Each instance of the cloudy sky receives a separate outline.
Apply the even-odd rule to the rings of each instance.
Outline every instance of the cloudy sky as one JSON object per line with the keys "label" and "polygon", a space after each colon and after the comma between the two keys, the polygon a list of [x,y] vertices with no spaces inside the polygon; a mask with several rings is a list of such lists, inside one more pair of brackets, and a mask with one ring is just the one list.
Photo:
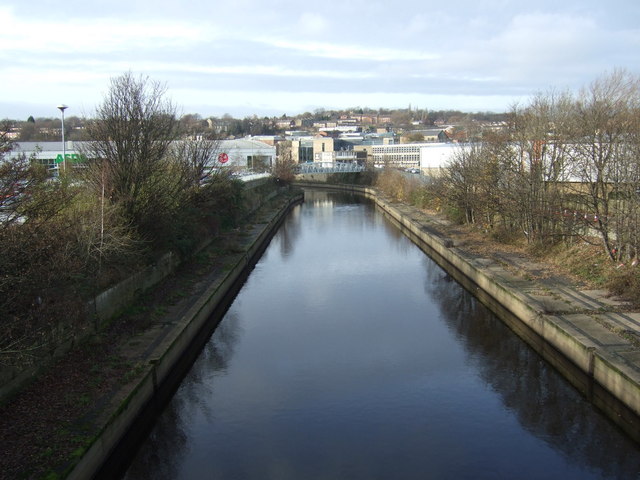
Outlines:
{"label": "cloudy sky", "polygon": [[67,115],[91,116],[109,88],[110,80],[128,71],[165,83],[168,97],[185,113],[207,115],[292,115],[321,108],[371,107],[380,108],[412,107],[472,111],[504,111],[516,101],[524,102],[535,93],[555,90],[576,90],[618,67],[640,74],[640,2],[636,0],[530,0],[450,0],[445,2],[356,0],[326,0],[322,2],[296,2],[289,0],[194,0],[187,2],[160,0],[112,0],[103,3],[84,0],[4,0],[0,5],[0,118],[56,117],[58,103],[69,104]]}

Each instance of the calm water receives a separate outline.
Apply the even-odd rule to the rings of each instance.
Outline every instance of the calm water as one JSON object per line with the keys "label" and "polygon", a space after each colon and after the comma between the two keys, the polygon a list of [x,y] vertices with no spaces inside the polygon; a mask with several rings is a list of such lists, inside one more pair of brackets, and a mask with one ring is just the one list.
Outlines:
{"label": "calm water", "polygon": [[369,203],[354,196],[308,191],[305,204],[297,208],[282,226],[129,468],[126,479],[542,479],[639,478],[640,449],[607,421],[541,359],[380,215]]}

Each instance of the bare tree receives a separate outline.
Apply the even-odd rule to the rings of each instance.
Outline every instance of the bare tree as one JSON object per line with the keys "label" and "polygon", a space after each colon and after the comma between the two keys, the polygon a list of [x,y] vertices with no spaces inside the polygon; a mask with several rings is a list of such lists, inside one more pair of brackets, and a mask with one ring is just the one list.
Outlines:
{"label": "bare tree", "polygon": [[465,223],[475,223],[477,215],[477,209],[480,192],[479,184],[480,174],[482,168],[481,163],[482,158],[480,145],[471,145],[466,148],[458,149],[450,162],[444,170],[443,180],[445,201],[452,209],[453,217]]}
{"label": "bare tree", "polygon": [[575,173],[581,179],[581,189],[575,194],[580,200],[583,211],[586,228],[597,233],[604,249],[613,261],[637,255],[637,244],[633,239],[637,234],[637,219],[635,214],[637,206],[636,192],[639,185],[636,151],[633,140],[638,137],[637,128],[638,101],[640,90],[638,78],[622,70],[618,70],[595,81],[581,92],[575,104],[574,142],[570,151]]}
{"label": "bare tree", "polygon": [[566,207],[565,194],[562,184],[568,179],[566,169],[567,158],[566,151],[569,140],[568,123],[572,108],[572,97],[567,93],[536,94],[525,108],[513,107],[511,114],[509,143],[512,149],[506,170],[512,173],[513,182],[508,190],[503,192],[510,200],[511,206],[509,210],[516,214],[516,222],[529,242],[552,242],[569,234],[564,228],[564,218],[562,214]]}
{"label": "bare tree", "polygon": [[185,188],[198,188],[213,175],[217,172],[214,167],[216,157],[220,147],[220,141],[213,135],[200,135],[174,142],[171,147],[169,153],[171,159],[178,166],[181,177],[181,182]]}
{"label": "bare tree", "polygon": [[87,127],[91,141],[89,157],[97,159],[89,179],[100,192],[104,186],[106,196],[111,202],[119,205],[127,219],[137,227],[142,235],[148,236],[157,233],[156,227],[166,221],[166,216],[175,209],[175,199],[170,196],[174,179],[167,175],[168,150],[177,133],[176,107],[164,97],[166,90],[164,86],[145,77],[137,79],[129,72],[112,80],[110,89],[103,102],[97,109],[94,121],[90,122]]}
{"label": "bare tree", "polygon": [[295,171],[296,163],[293,158],[292,145],[291,141],[287,141],[278,143],[278,152],[273,172],[273,174],[277,180],[285,183],[289,183],[293,181],[295,177]]}

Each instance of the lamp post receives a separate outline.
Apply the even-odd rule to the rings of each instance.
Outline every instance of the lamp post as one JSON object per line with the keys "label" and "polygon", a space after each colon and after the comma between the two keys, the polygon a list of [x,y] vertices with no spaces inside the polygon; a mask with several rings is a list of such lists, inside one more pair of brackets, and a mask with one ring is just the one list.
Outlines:
{"label": "lamp post", "polygon": [[64,111],[69,107],[65,104],[61,104],[56,107],[61,111],[62,117],[62,139],[63,153],[62,162],[63,172],[67,171],[66,170],[65,166],[66,160],[66,146],[65,139],[64,118]]}

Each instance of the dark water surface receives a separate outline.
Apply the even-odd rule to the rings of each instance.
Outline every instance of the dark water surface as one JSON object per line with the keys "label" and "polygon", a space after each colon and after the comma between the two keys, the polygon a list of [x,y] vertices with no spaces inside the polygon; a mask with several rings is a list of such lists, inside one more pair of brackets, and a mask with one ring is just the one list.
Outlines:
{"label": "dark water surface", "polygon": [[282,226],[129,468],[126,479],[540,479],[640,478],[640,448],[617,430],[536,354],[376,211],[366,200],[343,194],[307,191],[305,204],[295,209]]}

